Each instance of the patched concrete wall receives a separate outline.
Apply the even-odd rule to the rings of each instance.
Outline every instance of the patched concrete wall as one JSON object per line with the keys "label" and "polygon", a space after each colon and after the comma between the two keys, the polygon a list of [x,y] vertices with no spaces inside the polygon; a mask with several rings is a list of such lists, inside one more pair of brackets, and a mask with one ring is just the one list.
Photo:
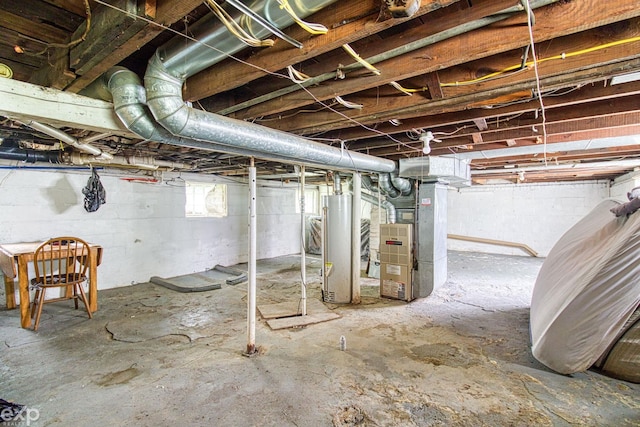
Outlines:
{"label": "patched concrete wall", "polygon": [[[558,239],[572,226],[595,207],[600,202],[609,197],[609,185],[607,181],[586,181],[574,183],[540,184],[515,184],[475,186],[458,190],[450,189],[448,193],[448,233],[460,235],[523,243],[529,246],[541,256],[546,256]],[[519,249],[493,245],[448,239],[448,249],[528,256],[526,252]]]}
{"label": "patched concrete wall", "polygon": [[[151,276],[171,277],[212,268],[217,264],[229,265],[248,261],[248,185],[226,181],[218,181],[227,185],[228,216],[224,218],[186,218],[184,214],[185,188],[161,184],[147,184],[122,180],[120,176],[100,175],[107,194],[105,203],[94,213],[84,211],[82,190],[86,185],[90,172],[57,172],[5,169],[0,172],[0,243],[39,241],[62,235],[74,235],[104,246],[103,262],[99,269],[99,288],[104,289],[129,285],[138,282],[147,282]],[[269,258],[287,254],[299,253],[300,239],[300,216],[295,214],[296,194],[295,187],[280,186],[275,189],[259,182],[257,204],[258,218],[257,254],[259,258]],[[214,178],[188,176],[183,173],[182,178],[203,181]]]}

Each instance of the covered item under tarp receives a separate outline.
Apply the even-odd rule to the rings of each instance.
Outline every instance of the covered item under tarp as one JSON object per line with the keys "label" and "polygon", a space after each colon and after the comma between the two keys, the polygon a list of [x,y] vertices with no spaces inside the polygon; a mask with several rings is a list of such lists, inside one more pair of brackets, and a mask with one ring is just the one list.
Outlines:
{"label": "covered item under tarp", "polygon": [[615,217],[609,210],[621,204],[613,200],[606,200],[600,204],[562,236],[552,249],[542,266],[536,281],[532,296],[530,320],[533,355],[542,363],[559,373],[568,374],[583,371],[589,368],[614,344],[625,324],[640,303],[640,214],[636,213],[628,216]]}

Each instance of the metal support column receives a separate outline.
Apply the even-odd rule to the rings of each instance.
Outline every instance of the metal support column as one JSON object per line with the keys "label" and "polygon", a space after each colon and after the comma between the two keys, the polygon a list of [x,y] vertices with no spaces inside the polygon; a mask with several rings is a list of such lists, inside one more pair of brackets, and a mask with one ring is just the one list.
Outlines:
{"label": "metal support column", "polygon": [[256,351],[255,337],[256,321],[256,246],[257,236],[256,213],[256,177],[257,175],[253,157],[251,159],[251,165],[249,169],[249,249],[248,272],[247,325],[247,342],[246,355],[253,355]]}
{"label": "metal support column", "polygon": [[361,174],[354,171],[352,181],[352,252],[352,289],[351,304],[359,304],[361,301],[360,276],[361,258]]}
{"label": "metal support column", "polygon": [[300,200],[301,222],[301,295],[301,315],[304,316],[307,314],[306,279],[306,252],[305,235],[306,231],[305,224],[306,224],[305,217],[305,167],[303,164],[300,168]]}

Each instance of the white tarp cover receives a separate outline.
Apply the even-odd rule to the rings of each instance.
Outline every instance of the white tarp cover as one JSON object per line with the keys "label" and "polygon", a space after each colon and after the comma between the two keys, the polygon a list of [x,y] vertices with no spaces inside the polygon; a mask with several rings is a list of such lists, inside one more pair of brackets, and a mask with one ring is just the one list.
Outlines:
{"label": "white tarp cover", "polygon": [[609,210],[621,203],[606,199],[562,236],[552,249],[542,266],[535,284],[531,301],[530,322],[533,355],[546,366],[562,374],[568,374],[587,370],[609,347],[640,302],[640,211],[630,215],[616,218]]}

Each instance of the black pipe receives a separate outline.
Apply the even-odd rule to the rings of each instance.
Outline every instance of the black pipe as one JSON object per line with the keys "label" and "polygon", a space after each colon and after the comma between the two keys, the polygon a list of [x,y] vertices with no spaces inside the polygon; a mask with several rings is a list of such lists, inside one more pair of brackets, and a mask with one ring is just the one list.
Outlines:
{"label": "black pipe", "polygon": [[0,145],[0,159],[21,161],[27,163],[33,163],[40,162],[57,164],[61,162],[60,155],[61,151],[42,151],[27,149],[23,149],[15,147],[8,147]]}

